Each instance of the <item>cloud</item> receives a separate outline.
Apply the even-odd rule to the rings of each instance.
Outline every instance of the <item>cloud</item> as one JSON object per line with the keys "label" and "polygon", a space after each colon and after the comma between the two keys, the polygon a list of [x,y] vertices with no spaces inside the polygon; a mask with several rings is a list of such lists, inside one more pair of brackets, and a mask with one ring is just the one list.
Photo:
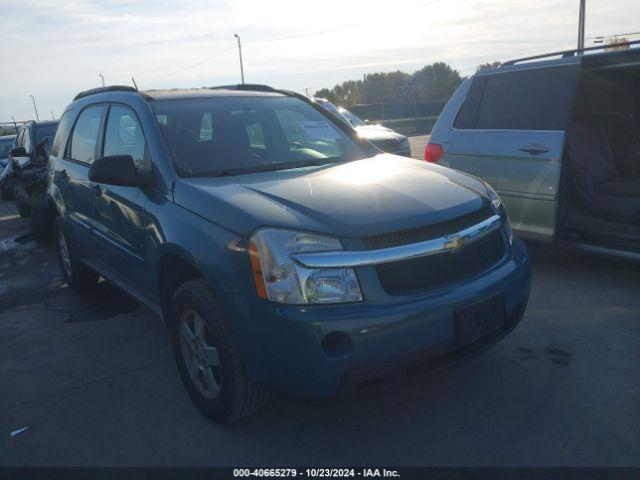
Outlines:
{"label": "cloud", "polygon": [[[406,0],[400,2],[327,0],[314,4],[292,0],[207,1],[203,0],[113,1],[4,0],[0,5],[0,29],[3,33],[2,65],[11,65],[10,73],[0,76],[0,122],[13,116],[25,119],[33,115],[28,93],[36,95],[41,110],[60,112],[78,91],[100,85],[98,73],[103,73],[108,83],[130,84],[133,75],[142,88],[210,85],[238,81],[238,60],[233,33],[242,36],[246,78],[250,81],[260,81],[301,91],[306,87],[319,88],[375,71],[404,70],[411,71],[434,61],[443,60],[467,74],[473,72],[478,63],[571,47],[575,44],[577,27],[577,3],[560,0]],[[639,30],[635,20],[640,17],[640,3],[636,0],[590,0],[587,14],[587,36]]]}

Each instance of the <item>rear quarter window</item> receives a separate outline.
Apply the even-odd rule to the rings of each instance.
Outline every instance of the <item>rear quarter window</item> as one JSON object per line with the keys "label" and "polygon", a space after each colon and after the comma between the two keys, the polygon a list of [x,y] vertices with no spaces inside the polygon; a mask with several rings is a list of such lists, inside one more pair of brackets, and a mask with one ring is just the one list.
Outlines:
{"label": "rear quarter window", "polygon": [[55,135],[50,153],[53,157],[58,157],[64,141],[67,138],[72,125],[73,117],[71,109],[70,111],[65,111],[62,116]]}
{"label": "rear quarter window", "polygon": [[474,79],[466,99],[456,117],[453,126],[460,129],[512,130],[563,130],[566,125],[576,76],[573,69],[558,67],[554,68],[535,69],[480,76]]}

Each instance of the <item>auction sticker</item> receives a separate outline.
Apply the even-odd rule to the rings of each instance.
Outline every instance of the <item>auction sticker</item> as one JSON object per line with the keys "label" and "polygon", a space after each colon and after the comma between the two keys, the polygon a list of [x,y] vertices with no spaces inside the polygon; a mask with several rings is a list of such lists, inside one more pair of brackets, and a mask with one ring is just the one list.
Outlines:
{"label": "auction sticker", "polygon": [[304,130],[306,134],[315,139],[334,139],[339,138],[339,136],[335,129],[326,121],[297,121],[298,124],[301,129]]}

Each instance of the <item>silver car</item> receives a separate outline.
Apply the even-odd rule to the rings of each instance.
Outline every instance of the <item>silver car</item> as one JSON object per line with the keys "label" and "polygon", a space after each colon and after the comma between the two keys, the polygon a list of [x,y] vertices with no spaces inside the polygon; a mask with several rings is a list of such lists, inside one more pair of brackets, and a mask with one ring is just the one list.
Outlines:
{"label": "silver car", "polygon": [[371,124],[363,120],[345,108],[336,106],[327,99],[315,97],[313,100],[355,128],[359,135],[372,143],[382,150],[386,152],[408,157],[411,157],[411,149],[409,140],[406,136],[382,125],[376,124]]}
{"label": "silver car", "polygon": [[481,72],[464,81],[448,103],[437,121],[425,151],[425,159],[472,174],[489,182],[504,200],[515,233],[525,240],[537,242],[564,242],[587,250],[640,259],[640,48],[634,48],[639,42],[631,42],[630,48],[597,52],[598,47],[582,52],[570,51],[512,61],[492,70]]}

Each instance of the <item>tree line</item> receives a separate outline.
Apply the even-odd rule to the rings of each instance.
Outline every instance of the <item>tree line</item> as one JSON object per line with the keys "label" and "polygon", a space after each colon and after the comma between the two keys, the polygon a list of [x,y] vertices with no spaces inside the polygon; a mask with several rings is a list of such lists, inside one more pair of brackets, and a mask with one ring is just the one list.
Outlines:
{"label": "tree line", "polygon": [[402,71],[368,74],[361,80],[352,80],[346,81],[330,89],[325,88],[315,92],[314,96],[325,98],[336,104],[347,106],[359,104],[380,103],[412,103],[448,100],[463,80],[460,73],[443,62],[436,62],[410,74]]}

